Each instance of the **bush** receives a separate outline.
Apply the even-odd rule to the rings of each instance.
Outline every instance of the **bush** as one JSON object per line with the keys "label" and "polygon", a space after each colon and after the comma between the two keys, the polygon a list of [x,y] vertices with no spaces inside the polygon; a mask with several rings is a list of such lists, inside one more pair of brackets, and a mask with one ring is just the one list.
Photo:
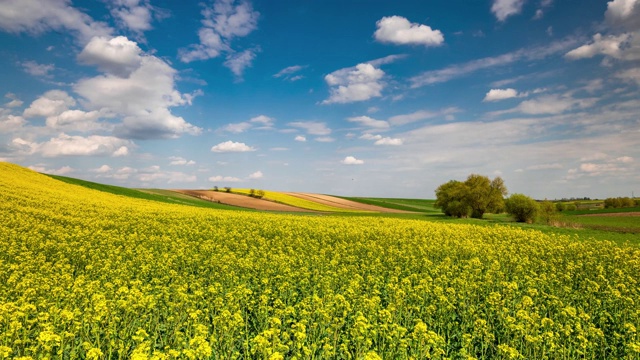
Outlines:
{"label": "bush", "polygon": [[557,209],[551,201],[546,200],[539,204],[539,218],[540,222],[547,224],[551,224],[556,217]]}
{"label": "bush", "polygon": [[219,190],[218,186],[214,186],[213,188],[213,192],[214,191],[218,192]]}
{"label": "bush", "polygon": [[232,191],[231,187],[226,187],[224,188],[227,193],[231,193],[231,189]]}
{"label": "bush", "polygon": [[262,190],[257,190],[255,193],[255,197],[258,198],[263,198],[265,194],[266,193]]}
{"label": "bush", "polygon": [[555,205],[556,209],[556,211],[561,212],[565,210],[566,210],[566,209],[565,205],[561,202],[557,202]]}
{"label": "bush", "polygon": [[521,222],[532,223],[536,217],[539,210],[539,206],[537,202],[533,199],[525,195],[521,194],[514,194],[507,198],[505,202],[507,212],[514,217],[516,221]]}
{"label": "bush", "polygon": [[615,198],[607,198],[604,202],[605,208],[616,208],[633,207],[635,206],[637,201],[635,201],[632,199],[628,197],[617,197]]}
{"label": "bush", "polygon": [[565,206],[565,210],[568,211],[575,211],[577,210],[577,206],[574,204],[569,204]]}

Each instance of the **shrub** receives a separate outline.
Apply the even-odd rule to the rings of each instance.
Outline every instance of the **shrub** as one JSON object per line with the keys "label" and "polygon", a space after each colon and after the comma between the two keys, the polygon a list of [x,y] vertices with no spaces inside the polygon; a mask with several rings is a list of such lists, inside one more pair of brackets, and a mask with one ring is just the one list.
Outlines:
{"label": "shrub", "polygon": [[227,193],[231,193],[231,189],[232,191],[231,187],[226,187],[224,188]]}
{"label": "shrub", "polygon": [[556,211],[561,212],[565,210],[566,210],[566,209],[565,205],[561,202],[557,202],[555,205],[556,209]]}
{"label": "shrub", "polygon": [[250,197],[255,197],[255,189],[250,189],[249,194]]}
{"label": "shrub", "polygon": [[540,222],[547,224],[551,224],[556,217],[557,210],[555,205],[550,201],[546,200],[539,204],[539,218]]}
{"label": "shrub", "polygon": [[255,197],[258,198],[263,198],[265,196],[265,192],[262,190],[257,190],[255,193]]}
{"label": "shrub", "polygon": [[214,186],[213,189],[213,191],[217,191],[215,192],[219,191],[219,190],[218,186]]}
{"label": "shrub", "polygon": [[533,199],[525,195],[521,194],[514,194],[505,200],[506,211],[516,219],[516,221],[521,222],[532,223],[536,217],[539,210],[539,206],[537,202]]}
{"label": "shrub", "polygon": [[565,206],[565,210],[568,211],[575,211],[577,210],[577,206],[574,204],[569,204]]}

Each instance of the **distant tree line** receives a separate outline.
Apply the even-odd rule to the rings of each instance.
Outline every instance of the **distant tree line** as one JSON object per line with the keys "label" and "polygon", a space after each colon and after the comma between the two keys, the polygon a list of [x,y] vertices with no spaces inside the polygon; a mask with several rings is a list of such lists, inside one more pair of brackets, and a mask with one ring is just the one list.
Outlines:
{"label": "distant tree line", "polygon": [[622,208],[640,206],[640,199],[634,199],[627,197],[617,197],[613,198],[608,198],[604,200],[604,207],[607,208]]}

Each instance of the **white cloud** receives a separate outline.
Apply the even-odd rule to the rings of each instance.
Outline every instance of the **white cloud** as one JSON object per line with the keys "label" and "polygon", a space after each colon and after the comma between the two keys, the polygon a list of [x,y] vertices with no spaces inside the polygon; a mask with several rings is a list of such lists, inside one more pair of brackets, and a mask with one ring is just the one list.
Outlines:
{"label": "white cloud", "polygon": [[259,179],[263,178],[264,175],[263,174],[261,171],[257,171],[249,175],[249,179],[256,180],[254,179]]}
{"label": "white cloud", "polygon": [[257,50],[253,49],[248,49],[238,53],[233,53],[228,55],[224,65],[228,67],[237,78],[239,80],[241,80],[245,69],[252,66],[251,62],[255,59]]}
{"label": "white cloud", "polygon": [[73,131],[77,131],[86,132],[105,128],[109,126],[96,122],[100,117],[100,112],[94,111],[87,112],[80,110],[66,110],[57,115],[47,117],[46,121],[46,125],[51,128]]}
{"label": "white cloud", "polygon": [[298,65],[294,65],[285,68],[281,70],[277,73],[272,76],[275,78],[282,78],[291,82],[299,80],[303,78],[305,77],[301,75],[292,75],[297,73],[301,70],[305,68],[306,68],[306,66]]}
{"label": "white cloud", "polygon": [[335,139],[331,137],[325,136],[327,137],[319,137],[315,138],[315,141],[320,142],[327,143],[336,141],[335,140]]}
{"label": "white cloud", "polygon": [[322,104],[341,103],[346,103],[369,100],[374,97],[380,97],[385,84],[381,81],[385,74],[382,70],[375,67],[369,63],[362,63],[353,68],[347,68],[338,70],[325,76],[325,81],[330,87],[330,94],[329,98],[323,101]]}
{"label": "white cloud", "polygon": [[[539,7],[536,11],[534,18],[536,20],[543,18],[546,9],[553,5],[553,0],[541,0],[540,3]],[[550,36],[553,34],[549,34],[550,30],[552,31],[550,26],[547,30],[547,32]]]}
{"label": "white cloud", "polygon": [[403,140],[399,138],[395,138],[385,137],[378,140],[373,144],[378,145],[383,145],[398,146],[403,144]]}
{"label": "white cloud", "polygon": [[305,122],[292,122],[288,124],[290,126],[303,129],[310,135],[315,135],[322,136],[331,134],[332,130],[325,125],[327,124],[323,122],[307,121]]}
{"label": "white cloud", "polygon": [[88,15],[71,6],[71,0],[4,0],[0,2],[0,28],[8,32],[17,33],[26,32],[32,34],[38,34],[50,31],[61,31],[68,30],[72,32],[81,43],[85,43],[95,36],[108,35],[113,31],[108,25],[102,22],[96,22]]}
{"label": "white cloud", "polygon": [[120,137],[143,139],[158,138],[174,138],[184,134],[199,135],[202,129],[187,122],[181,117],[173,115],[170,110],[171,107],[189,104],[193,96],[183,95],[175,89],[176,70],[160,59],[151,55],[143,54],[135,42],[120,37],[115,39],[94,39],[83,51],[83,60],[96,65],[107,73],[96,77],[82,79],[75,84],[74,90],[85,99],[84,105],[90,109],[121,117],[123,122],[114,129]]}
{"label": "white cloud", "polygon": [[379,120],[374,119],[368,116],[359,116],[355,117],[351,117],[346,119],[351,122],[355,122],[363,126],[380,129],[384,129],[389,127],[389,123],[387,121]]}
{"label": "white cloud", "polygon": [[249,122],[254,123],[261,124],[264,128],[273,126],[275,119],[272,118],[265,115],[258,115],[258,116],[251,118]]}
{"label": "white cloud", "polygon": [[391,16],[389,17],[384,17],[376,22],[377,29],[374,34],[375,39],[380,42],[387,43],[391,43],[403,45],[411,45],[440,46],[444,41],[444,37],[441,31],[437,30],[433,30],[430,26],[409,22],[409,20],[400,16]]}
{"label": "white cloud", "polygon": [[115,38],[99,37],[95,37],[88,43],[77,57],[80,63],[97,66],[101,71],[122,77],[127,77],[135,70],[140,67],[142,60],[142,51],[136,43],[123,36],[113,37]]}
{"label": "white cloud", "polygon": [[564,53],[570,48],[576,45],[576,41],[573,37],[554,42],[541,46],[529,48],[524,48],[510,53],[506,53],[495,57],[490,57],[474,60],[466,63],[453,65],[447,67],[439,70],[426,71],[409,79],[413,88],[444,82],[476,72],[484,69],[511,64],[518,61],[530,61],[543,59],[559,53]]}
{"label": "white cloud", "polygon": [[603,35],[599,33],[593,36],[593,42],[574,49],[566,53],[565,57],[571,60],[575,60],[587,58],[591,58],[597,55],[605,55],[616,59],[629,61],[640,60],[640,32],[636,33],[626,33],[618,35]]}
{"label": "white cloud", "polygon": [[37,172],[55,175],[63,175],[71,173],[75,171],[74,169],[69,166],[64,166],[58,169],[48,169],[44,166],[37,165],[35,166],[29,166],[28,168],[32,170]]}
{"label": "white cloud", "polygon": [[50,90],[34,101],[31,104],[24,112],[23,116],[28,117],[37,117],[39,116],[44,117],[57,116],[76,104],[76,102],[67,92],[60,90]]}
{"label": "white cloud", "polygon": [[503,100],[513,98],[515,98],[519,96],[518,92],[512,88],[505,89],[491,89],[486,95],[483,101],[486,102],[491,102]]}
{"label": "white cloud", "polygon": [[7,93],[6,95],[5,93],[5,97],[12,100],[7,103],[4,104],[4,106],[9,108],[18,107],[22,105],[23,103],[15,94],[11,93]]}
{"label": "white cloud", "polygon": [[19,150],[29,154],[38,154],[47,157],[72,156],[123,156],[128,155],[130,147],[134,146],[132,142],[114,137],[93,135],[88,137],[76,136],[71,136],[61,133],[56,138],[52,138],[48,141],[42,143],[30,142],[17,137],[11,144]]}
{"label": "white cloud", "polygon": [[256,149],[247,145],[244,143],[229,141],[224,142],[213,146],[211,149],[212,152],[222,153],[231,152],[248,152],[255,151]]}
{"label": "white cloud", "polygon": [[213,176],[208,179],[211,182],[241,182],[242,180],[236,177],[227,176],[223,176],[217,175],[218,176]]}
{"label": "white cloud", "polygon": [[105,164],[100,167],[95,169],[89,170],[92,172],[103,174],[111,172],[113,169],[109,166]]}
{"label": "white cloud", "polygon": [[356,158],[352,156],[346,156],[341,162],[342,164],[347,165],[360,165],[364,164],[364,161]]}
{"label": "white cloud", "polygon": [[52,64],[40,64],[34,61],[26,61],[21,63],[22,66],[25,72],[33,76],[40,77],[50,77],[50,72],[54,70],[56,67]]}
{"label": "white cloud", "polygon": [[182,172],[168,171],[163,171],[160,167],[156,165],[141,170],[136,172],[136,179],[146,184],[154,182],[159,183],[165,183],[169,184],[176,183],[189,183],[197,181],[197,176],[188,174]]}
{"label": "white cloud", "polygon": [[16,131],[20,129],[26,122],[24,118],[20,116],[15,116],[10,114],[5,116],[0,116],[0,132],[6,133]]}
{"label": "white cloud", "polygon": [[634,82],[640,85],[640,68],[634,68],[622,71],[615,74],[616,77],[621,79],[625,81],[629,81]]}
{"label": "white cloud", "polygon": [[608,2],[605,14],[605,18],[609,24],[615,27],[622,27],[631,30],[635,30],[640,29],[640,0],[614,0]]}
{"label": "white cloud", "polygon": [[516,110],[526,114],[538,115],[541,114],[559,114],[570,110],[583,109],[593,106],[597,100],[593,98],[585,99],[575,99],[568,96],[548,95],[544,96],[541,96],[535,99],[527,100],[520,103]]}
{"label": "white cloud", "polygon": [[139,33],[151,29],[152,13],[153,8],[148,0],[116,0],[111,2],[111,13],[118,21],[121,26],[135,32]]}
{"label": "white cloud", "polygon": [[294,140],[300,142],[306,142],[307,140],[305,136],[297,135],[299,136],[296,136]]}
{"label": "white cloud", "polygon": [[170,161],[171,159],[170,165],[188,165],[188,166],[197,164],[196,163],[196,162],[192,160],[188,160],[182,157],[174,156],[169,157],[169,159]]}
{"label": "white cloud", "polygon": [[499,21],[504,21],[510,16],[515,15],[520,13],[524,4],[525,0],[493,0],[491,10]]}
{"label": "white cloud", "polygon": [[561,169],[565,166],[559,163],[549,163],[547,164],[541,164],[528,166],[524,169],[532,171],[542,170]]}
{"label": "white cloud", "polygon": [[382,139],[382,136],[380,135],[376,135],[369,133],[365,133],[359,137],[360,139],[369,140],[378,140]]}
{"label": "white cloud", "polygon": [[436,111],[420,110],[409,114],[397,115],[391,117],[388,120],[390,124],[395,126],[404,125],[415,122],[428,119],[445,116],[443,117],[454,116],[452,115],[461,111],[461,110],[455,107],[449,107],[451,108],[446,108]]}
{"label": "white cloud", "polygon": [[222,128],[222,130],[233,133],[241,133],[251,128],[251,124],[246,122],[243,122],[239,123],[235,123],[229,124]]}
{"label": "white cloud", "polygon": [[188,63],[197,60],[204,60],[217,57],[223,52],[231,51],[230,43],[233,38],[246,36],[257,28],[257,21],[260,14],[253,10],[251,3],[247,1],[225,0],[216,0],[212,7],[205,7],[202,12],[204,18],[202,21],[203,26],[198,32],[200,43],[192,45],[187,49],[181,49],[179,55],[181,60]]}

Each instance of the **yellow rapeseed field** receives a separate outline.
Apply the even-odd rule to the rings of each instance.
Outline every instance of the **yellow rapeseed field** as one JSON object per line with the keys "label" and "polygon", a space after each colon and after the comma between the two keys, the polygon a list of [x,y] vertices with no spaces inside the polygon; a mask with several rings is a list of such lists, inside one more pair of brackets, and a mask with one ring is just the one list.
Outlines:
{"label": "yellow rapeseed field", "polygon": [[212,210],[126,198],[66,184],[14,165],[0,162],[0,358],[33,359],[451,359],[495,358],[512,359],[640,359],[640,249],[606,242],[585,241],[500,226],[484,227],[368,217],[299,216]]}

